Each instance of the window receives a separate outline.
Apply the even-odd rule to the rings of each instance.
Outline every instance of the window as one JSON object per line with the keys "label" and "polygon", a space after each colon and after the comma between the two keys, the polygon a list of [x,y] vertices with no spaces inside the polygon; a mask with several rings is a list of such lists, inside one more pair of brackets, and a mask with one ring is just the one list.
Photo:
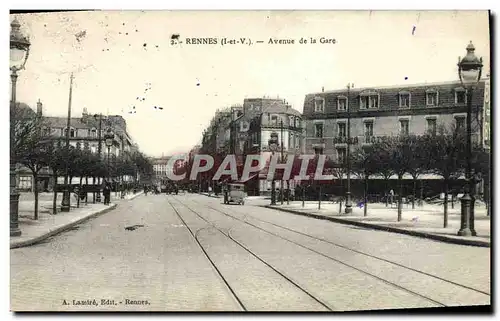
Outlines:
{"label": "window", "polygon": [[316,124],[315,125],[315,137],[318,138],[323,138],[323,125],[322,123],[318,123]]}
{"label": "window", "polygon": [[296,136],[295,139],[295,148],[298,149],[300,148],[300,136]]}
{"label": "window", "polygon": [[317,97],[314,102],[315,104],[315,112],[324,112],[324,102],[325,102],[323,98]]}
{"label": "window", "polygon": [[294,137],[292,133],[290,133],[288,145],[290,149],[292,146],[294,146]]}
{"label": "window", "polygon": [[401,120],[400,121],[400,134],[403,135],[409,135],[409,120],[407,119],[403,119]]}
{"label": "window", "polygon": [[399,96],[399,107],[404,108],[406,108],[410,107],[410,94],[408,93],[400,93]]}
{"label": "window", "polygon": [[437,120],[434,118],[430,118],[428,119],[427,120],[427,130],[429,134],[434,135],[436,134],[437,126]]}
{"label": "window", "polygon": [[466,102],[466,92],[462,90],[460,90],[455,92],[455,103],[458,104],[465,104]]}
{"label": "window", "polygon": [[296,127],[299,128],[301,127],[300,118],[296,118]]}
{"label": "window", "polygon": [[91,137],[97,137],[97,130],[94,128],[92,128],[91,131]]}
{"label": "window", "polygon": [[271,125],[277,125],[278,123],[278,116],[276,115],[272,115],[271,118]]}
{"label": "window", "polygon": [[371,121],[367,121],[364,123],[365,131],[365,137],[372,137],[373,135],[373,122]]}
{"label": "window", "polygon": [[28,176],[20,176],[19,179],[19,188],[22,189],[31,189],[32,185],[32,177]]}
{"label": "window", "polygon": [[345,97],[339,97],[337,103],[337,109],[340,110],[346,110],[347,106],[347,98]]}
{"label": "window", "polygon": [[293,116],[289,116],[289,125],[290,127],[294,127],[295,125],[294,121],[295,117]]}
{"label": "window", "polygon": [[346,137],[346,123],[338,123],[338,137]]}
{"label": "window", "polygon": [[363,109],[378,108],[379,98],[379,96],[377,95],[371,94],[373,95],[369,95],[361,96],[360,99],[360,108]]}
{"label": "window", "polygon": [[347,154],[346,148],[337,148],[337,161],[340,163],[344,163],[346,160],[346,152]]}
{"label": "window", "polygon": [[466,117],[464,116],[457,116],[455,117],[456,123],[456,130],[464,130],[465,128],[466,121]]}
{"label": "window", "polygon": [[314,148],[315,152],[316,155],[320,155],[323,154],[323,148],[319,147],[316,147]]}
{"label": "window", "polygon": [[429,106],[437,106],[438,104],[438,93],[433,91],[431,92],[427,92],[426,97],[426,105]]}

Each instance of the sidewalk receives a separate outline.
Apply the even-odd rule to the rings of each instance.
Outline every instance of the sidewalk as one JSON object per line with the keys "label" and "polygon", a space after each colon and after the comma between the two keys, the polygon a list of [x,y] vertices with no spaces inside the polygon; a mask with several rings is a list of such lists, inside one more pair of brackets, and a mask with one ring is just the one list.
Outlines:
{"label": "sidewalk", "polygon": [[42,193],[39,197],[39,216],[38,220],[33,220],[34,212],[33,213],[34,202],[32,193],[22,193],[20,198],[19,207],[19,227],[22,231],[22,235],[18,237],[10,237],[10,249],[27,246],[37,243],[45,239],[62,232],[75,226],[86,220],[107,212],[114,209],[122,202],[134,199],[143,193],[139,193],[126,195],[124,199],[115,198],[115,193],[111,193],[111,205],[105,205],[102,203],[89,203],[85,205],[85,202],[80,202],[80,208],[76,208],[76,202],[74,198],[71,199],[71,208],[70,212],[60,212],[60,206],[62,199],[62,195],[58,195],[57,201],[58,211],[57,215],[52,215],[52,203],[53,193]]}
{"label": "sidewalk", "polygon": [[460,204],[456,204],[454,209],[448,208],[448,227],[443,229],[443,207],[430,204],[426,204],[421,207],[416,206],[415,209],[405,206],[403,208],[401,221],[397,222],[397,209],[394,204],[392,208],[379,203],[369,204],[367,214],[364,218],[364,209],[354,205],[352,213],[348,215],[344,213],[344,204],[342,204],[342,214],[339,214],[339,204],[330,202],[322,202],[320,211],[318,208],[318,202],[305,202],[304,208],[301,201],[294,201],[287,205],[264,205],[264,207],[284,211],[289,213],[327,220],[339,223],[359,226],[374,229],[426,238],[451,243],[484,247],[490,247],[491,241],[490,217],[486,216],[486,208],[480,205],[475,208],[475,229],[478,235],[474,237],[461,237],[456,235],[460,227]]}

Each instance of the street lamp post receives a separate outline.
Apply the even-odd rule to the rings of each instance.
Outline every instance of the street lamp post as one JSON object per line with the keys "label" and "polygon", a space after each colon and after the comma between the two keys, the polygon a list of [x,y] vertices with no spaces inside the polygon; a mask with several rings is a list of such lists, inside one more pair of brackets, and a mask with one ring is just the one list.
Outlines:
{"label": "street lamp post", "polygon": [[351,175],[351,166],[350,147],[351,141],[350,137],[351,127],[351,119],[349,103],[350,89],[353,88],[353,84],[349,83],[347,86],[348,93],[347,94],[346,108],[347,110],[347,148],[346,152],[347,168],[347,187],[346,196],[345,213],[347,214],[352,213],[351,189],[350,177]]}
{"label": "street lamp post", "polygon": [[466,182],[464,195],[461,199],[461,226],[458,232],[458,236],[475,236],[476,233],[470,221],[474,221],[472,208],[473,204],[473,200],[471,194],[473,181],[472,172],[472,122],[471,118],[472,112],[472,104],[473,90],[480,80],[483,65],[482,62],[482,58],[477,58],[474,53],[475,48],[471,41],[467,48],[467,55],[461,60],[459,56],[458,70],[459,78],[463,86],[466,90],[467,114],[466,161],[467,159],[466,174]]}
{"label": "street lamp post", "polygon": [[24,69],[29,53],[30,43],[28,37],[21,34],[20,27],[20,23],[15,19],[11,22],[10,41],[10,64],[12,88],[11,94],[10,133],[10,236],[21,236],[21,231],[18,222],[19,194],[16,188],[16,157],[15,122],[17,79],[17,72]]}
{"label": "street lamp post", "polygon": [[[269,148],[271,150],[272,154],[271,159],[274,158],[275,152],[278,145],[278,137],[277,133],[273,132],[268,142]],[[275,192],[276,186],[275,180],[274,173],[273,174],[271,186],[271,205],[276,205],[276,196]]]}
{"label": "street lamp post", "polygon": [[107,155],[108,175],[108,182],[111,182],[110,159],[110,149],[113,144],[114,138],[114,133],[113,133],[111,128],[109,126],[104,137],[105,139],[105,143],[107,147]]}

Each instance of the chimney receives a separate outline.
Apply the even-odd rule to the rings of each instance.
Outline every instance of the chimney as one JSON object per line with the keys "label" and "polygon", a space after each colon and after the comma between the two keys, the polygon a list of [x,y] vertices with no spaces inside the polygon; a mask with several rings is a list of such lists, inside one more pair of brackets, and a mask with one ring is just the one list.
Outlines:
{"label": "chimney", "polygon": [[37,114],[41,116],[43,115],[43,105],[41,101],[40,102],[40,98],[37,103]]}

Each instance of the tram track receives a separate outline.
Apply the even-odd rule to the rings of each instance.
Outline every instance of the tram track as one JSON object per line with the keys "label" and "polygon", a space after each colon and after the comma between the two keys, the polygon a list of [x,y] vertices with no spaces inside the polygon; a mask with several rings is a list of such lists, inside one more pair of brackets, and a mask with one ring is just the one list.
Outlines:
{"label": "tram track", "polygon": [[239,213],[245,216],[243,220],[214,207],[206,204],[202,204],[193,200],[189,200],[194,203],[198,204],[238,221],[251,226],[268,234],[286,241],[324,257],[353,269],[377,279],[383,282],[432,302],[440,306],[448,306],[447,304],[431,298],[425,295],[413,291],[395,283],[363,270],[345,262],[339,260],[326,254],[275,233],[269,231],[246,220],[246,217],[251,217],[251,219],[303,236],[313,239],[313,240],[323,242],[345,250],[349,251],[399,267],[434,279],[455,286],[465,289],[469,291],[473,291],[490,297],[490,294],[484,291],[460,284],[450,280],[422,271],[370,254],[354,249],[345,246],[331,241],[316,237],[287,227],[254,217],[254,216],[247,213]]}
{"label": "tram track", "polygon": [[[264,260],[247,247],[233,237],[230,229],[226,232],[222,229],[216,226],[197,212],[192,209],[181,202],[178,203],[196,215],[210,226],[197,229],[194,233],[185,220],[183,219],[178,210],[170,200],[167,201],[176,214],[187,228],[207,258],[227,287],[235,299],[236,299],[243,311],[248,311],[246,306],[243,303],[241,299],[220,270],[210,256],[199,239],[198,234],[200,232],[211,228],[216,230],[248,253],[253,257],[276,273],[285,280],[290,283],[320,305],[329,311],[335,310],[329,304],[323,301],[312,294],[306,289],[298,284],[283,273]],[[172,198],[178,201],[175,197]]]}

